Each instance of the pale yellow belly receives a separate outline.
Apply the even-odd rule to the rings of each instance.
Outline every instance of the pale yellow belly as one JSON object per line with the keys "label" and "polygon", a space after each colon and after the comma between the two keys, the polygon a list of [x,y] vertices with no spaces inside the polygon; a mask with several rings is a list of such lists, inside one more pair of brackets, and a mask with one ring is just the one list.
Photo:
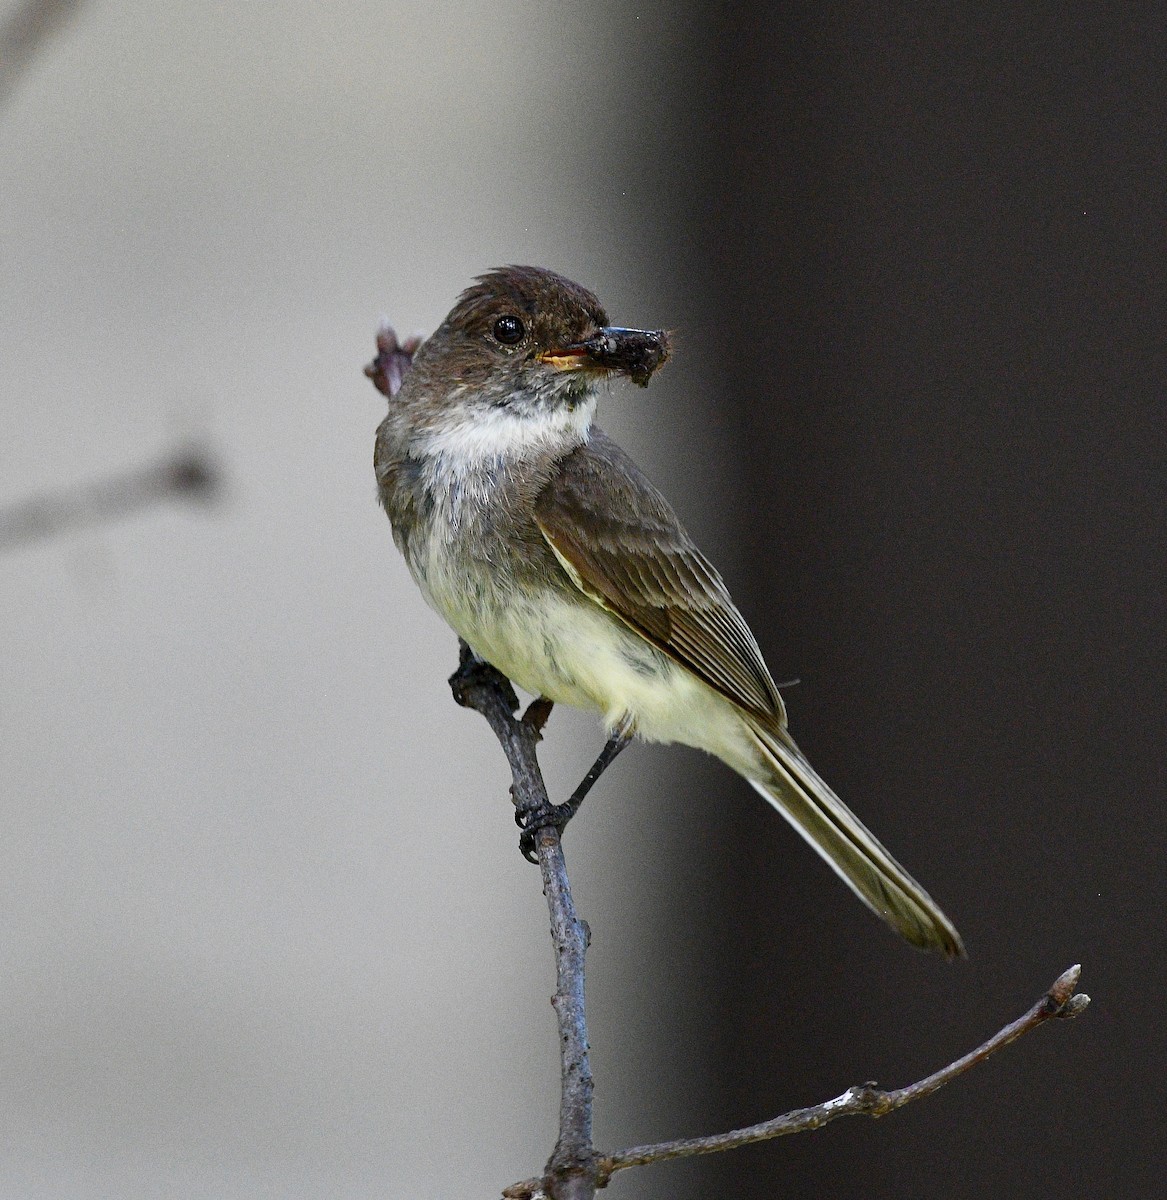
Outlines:
{"label": "pale yellow belly", "polygon": [[457,629],[474,650],[525,691],[560,703],[598,712],[609,731],[630,714],[637,734],[648,741],[678,742],[705,750],[737,765],[754,755],[740,718],[729,701],[592,602],[553,599],[541,603],[510,605],[500,620],[468,620],[465,627]]}
{"label": "pale yellow belly", "polygon": [[437,540],[423,563],[411,562],[411,568],[428,602],[475,651],[526,692],[566,705],[598,712],[609,731],[630,715],[637,734],[646,740],[687,744],[713,753],[738,769],[756,753],[733,704],[580,592],[545,588],[531,595],[513,587],[502,595],[491,578],[468,579],[460,562]]}

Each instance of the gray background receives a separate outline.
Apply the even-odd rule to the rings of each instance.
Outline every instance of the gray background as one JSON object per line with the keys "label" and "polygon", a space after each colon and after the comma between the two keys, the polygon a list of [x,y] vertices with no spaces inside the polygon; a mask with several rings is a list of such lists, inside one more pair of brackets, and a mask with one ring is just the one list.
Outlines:
{"label": "gray background", "polygon": [[[640,748],[621,759],[568,839],[579,904],[595,933],[588,978],[602,1146],[715,1130],[825,1098],[866,1077],[902,1084],[978,1042],[1080,958],[1097,1005],[1079,1024],[1044,1031],[949,1091],[895,1117],[618,1180],[627,1195],[1155,1195],[1161,1181],[1162,964],[1163,138],[1160,29],[1134,6],[1104,17],[1043,11],[784,6],[779,16],[661,5],[85,4],[21,77],[0,113],[0,503],[143,463],[184,436],[206,440],[225,472],[218,504],[166,506],[8,551],[0,569],[0,733],[5,829],[0,854],[0,1193],[16,1196],[481,1196],[536,1170],[554,1141],[555,1059],[544,907],[506,811],[506,771],[484,723],[449,702],[454,640],[416,596],[373,501],[370,442],[383,402],[360,374],[382,311],[404,331],[432,328],[475,272],[510,260],[550,265],[596,289],[616,321],[676,328],[678,356],[647,392],[618,393],[601,418],[662,486],[725,572],[788,695],[795,732],[820,768],[939,899],[968,939],[971,961],[950,968],[895,943],[731,775],[687,751]],[[557,711],[544,758],[554,787],[572,784],[599,745],[594,722]]]}

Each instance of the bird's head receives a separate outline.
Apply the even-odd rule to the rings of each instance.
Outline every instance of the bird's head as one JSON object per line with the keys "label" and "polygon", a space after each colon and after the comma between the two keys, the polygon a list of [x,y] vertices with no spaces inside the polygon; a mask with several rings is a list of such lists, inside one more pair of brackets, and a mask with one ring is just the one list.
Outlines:
{"label": "bird's head", "polygon": [[509,437],[516,447],[584,435],[594,410],[597,385],[606,378],[625,376],[643,387],[671,353],[668,333],[610,327],[603,307],[590,291],[547,269],[511,265],[482,275],[463,294],[441,325],[419,350],[398,398],[419,439],[429,444],[439,434],[444,446],[451,436],[463,435],[478,443],[502,446]]}

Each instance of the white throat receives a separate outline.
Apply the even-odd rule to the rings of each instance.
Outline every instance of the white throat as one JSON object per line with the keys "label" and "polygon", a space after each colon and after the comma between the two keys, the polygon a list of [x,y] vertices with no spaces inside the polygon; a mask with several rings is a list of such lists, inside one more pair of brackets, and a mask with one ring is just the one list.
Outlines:
{"label": "white throat", "polygon": [[439,459],[447,470],[458,473],[497,464],[501,460],[513,460],[551,449],[566,449],[586,442],[596,409],[596,396],[587,396],[571,407],[560,405],[534,412],[502,407],[464,410],[456,421],[420,432],[411,442],[410,451],[413,457]]}

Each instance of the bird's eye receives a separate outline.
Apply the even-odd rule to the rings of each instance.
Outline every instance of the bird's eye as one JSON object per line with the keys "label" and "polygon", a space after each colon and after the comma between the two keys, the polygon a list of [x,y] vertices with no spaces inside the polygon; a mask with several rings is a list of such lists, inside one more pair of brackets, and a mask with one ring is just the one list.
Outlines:
{"label": "bird's eye", "polygon": [[525,334],[525,328],[523,322],[516,316],[508,314],[498,318],[494,324],[493,331],[495,338],[504,345],[514,345],[521,341]]}

